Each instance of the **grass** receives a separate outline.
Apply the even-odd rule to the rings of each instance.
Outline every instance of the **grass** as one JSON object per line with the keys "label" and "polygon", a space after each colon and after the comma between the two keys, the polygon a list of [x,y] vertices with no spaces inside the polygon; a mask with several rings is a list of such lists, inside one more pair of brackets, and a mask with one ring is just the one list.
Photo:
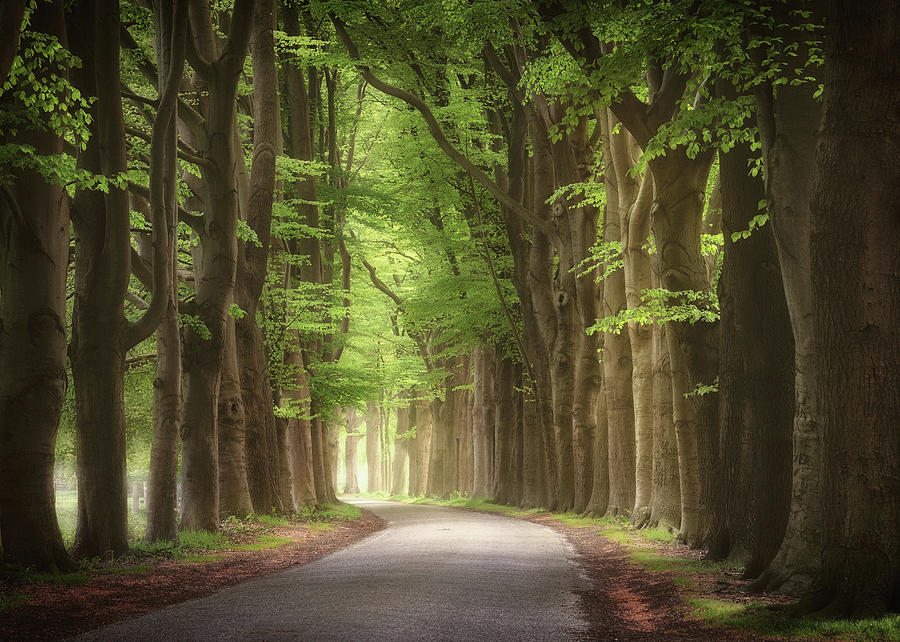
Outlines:
{"label": "grass", "polygon": [[27,595],[20,593],[8,593],[0,591],[0,612],[2,612],[16,607],[22,604],[27,600]]}
{"label": "grass", "polygon": [[290,521],[286,518],[275,515],[262,515],[256,515],[252,517],[259,522],[271,526],[285,526],[290,524]]}
{"label": "grass", "polygon": [[221,550],[230,548],[230,542],[222,533],[213,531],[200,531],[184,530],[179,532],[180,548],[185,549],[214,550]]}
{"label": "grass", "polygon": [[86,583],[91,579],[86,572],[75,572],[62,574],[56,573],[26,571],[23,578],[25,581],[33,583],[65,585],[77,585]]}
{"label": "grass", "polygon": [[766,636],[787,637],[838,638],[846,640],[900,640],[900,614],[881,618],[855,620],[820,618],[809,616],[796,616],[789,614],[783,609],[775,609],[759,603],[752,602],[740,604],[707,598],[694,597],[687,600],[695,616],[717,626],[725,626],[741,630],[752,631]]}

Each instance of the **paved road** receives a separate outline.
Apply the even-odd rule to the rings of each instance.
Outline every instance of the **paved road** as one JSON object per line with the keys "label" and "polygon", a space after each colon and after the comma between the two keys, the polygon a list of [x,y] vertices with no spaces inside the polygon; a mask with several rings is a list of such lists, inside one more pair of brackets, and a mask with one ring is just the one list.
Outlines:
{"label": "paved road", "polygon": [[252,580],[210,595],[86,634],[82,640],[557,640],[575,638],[585,626],[578,613],[574,590],[588,586],[571,559],[573,554],[562,536],[547,527],[512,518],[441,507],[361,500],[355,502],[390,521],[388,528],[354,545],[312,563]]}

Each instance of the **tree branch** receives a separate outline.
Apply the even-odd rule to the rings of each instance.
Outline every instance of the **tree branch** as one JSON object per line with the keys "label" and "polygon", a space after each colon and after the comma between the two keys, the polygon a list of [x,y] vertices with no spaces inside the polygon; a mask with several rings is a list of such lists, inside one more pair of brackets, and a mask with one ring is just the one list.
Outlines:
{"label": "tree branch", "polygon": [[382,281],[376,274],[376,269],[369,263],[363,259],[362,262],[368,271],[370,276],[370,280],[376,288],[390,298],[397,306],[397,307],[402,309],[403,305],[402,299]]}
{"label": "tree branch", "polygon": [[[202,167],[210,168],[214,168],[214,164],[208,159],[203,158],[197,155],[196,151],[190,148],[184,142],[179,140],[178,145],[177,155],[184,160]],[[152,142],[152,136],[137,128],[126,126],[125,131],[128,134],[141,139],[147,142]]]}
{"label": "tree branch", "polygon": [[171,164],[174,169],[174,161],[171,157],[172,147],[177,147],[176,117],[179,87],[184,68],[187,24],[187,0],[175,0],[171,29],[171,63],[166,75],[152,132],[151,145],[150,185],[147,199],[150,204],[152,223],[153,269],[153,284],[150,303],[145,313],[128,328],[128,345],[134,346],[150,336],[158,326],[172,295],[171,275],[174,259],[175,213],[170,210],[177,204],[174,185],[166,186],[165,173]]}
{"label": "tree branch", "polygon": [[549,235],[553,234],[552,225],[541,219],[502,189],[449,142],[437,120],[428,106],[420,97],[395,86],[382,81],[373,74],[369,67],[363,64],[357,47],[350,37],[342,20],[332,14],[331,19],[339,37],[347,49],[358,70],[367,82],[380,91],[401,100],[417,110],[422,115],[433,138],[440,148],[455,162],[477,181],[502,204],[512,212],[528,221],[534,226]]}

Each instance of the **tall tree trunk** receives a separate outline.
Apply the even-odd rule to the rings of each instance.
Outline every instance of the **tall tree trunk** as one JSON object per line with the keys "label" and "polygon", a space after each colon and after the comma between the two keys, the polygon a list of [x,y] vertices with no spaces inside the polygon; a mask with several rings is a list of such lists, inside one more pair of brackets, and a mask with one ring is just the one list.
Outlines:
{"label": "tall tree trunk", "polygon": [[517,474],[515,440],[518,428],[515,407],[515,385],[516,365],[509,356],[497,359],[494,380],[494,393],[496,401],[495,428],[496,440],[495,463],[495,482],[493,490],[490,494],[499,504],[513,504],[517,502],[516,479]]}
{"label": "tall tree trunk", "polygon": [[721,315],[720,355],[721,359],[719,386],[725,505],[714,515],[713,525],[726,531],[711,539],[726,545],[722,550],[709,552],[714,557],[728,555],[743,562],[745,576],[755,578],[766,568],[776,553],[784,536],[790,502],[791,466],[791,433],[793,418],[793,363],[794,345],[771,224],[754,230],[750,237],[733,242],[730,234],[748,229],[765,194],[762,178],[748,175],[748,162],[753,156],[748,144],[739,144],[727,153],[720,153],[720,177],[723,199],[724,264],[718,286]]}
{"label": "tall tree trunk", "polygon": [[488,497],[492,495],[491,486],[491,472],[493,456],[492,437],[494,431],[495,411],[494,380],[495,361],[492,349],[481,345],[473,354],[474,371],[473,386],[473,453],[474,459],[472,497]]}
{"label": "tall tree trunk", "polygon": [[[238,354],[235,338],[235,320],[229,317],[227,321],[223,363],[219,388],[217,416],[219,517],[223,518],[233,515],[242,519],[253,512],[247,476],[245,453],[245,433],[244,408],[238,369]],[[267,513],[271,507],[261,512]]]}
{"label": "tall tree trunk", "polygon": [[360,433],[348,433],[345,437],[345,455],[344,459],[345,465],[345,475],[344,494],[358,494],[360,491],[358,480],[357,451],[357,447],[361,437]]}
{"label": "tall tree trunk", "polygon": [[[572,446],[574,466],[574,486],[572,508],[579,513],[585,510],[591,495],[594,465],[593,448],[599,394],[601,394],[602,369],[598,357],[599,335],[587,334],[585,330],[594,324],[598,315],[598,304],[601,298],[597,282],[599,270],[595,268],[585,272],[579,267],[589,257],[591,248],[597,240],[599,209],[590,204],[580,202],[580,198],[570,198],[564,204],[567,215],[572,251],[571,268],[579,272],[574,283],[575,303],[573,325],[570,330],[573,336],[573,366]],[[572,132],[563,137],[553,148],[558,188],[572,183],[593,181],[594,151],[590,141],[587,118],[582,118]],[[562,119],[562,113],[556,109],[555,120]]]}
{"label": "tall tree trunk", "polygon": [[431,416],[428,404],[420,401],[416,403],[416,434],[411,443],[409,454],[410,459],[409,474],[409,494],[415,496],[424,494],[427,486],[428,465],[431,442]]}
{"label": "tall tree trunk", "polygon": [[367,492],[371,493],[382,490],[380,478],[381,467],[380,446],[380,418],[376,402],[368,402],[366,409],[366,429],[365,433],[367,472]]}
{"label": "tall tree trunk", "polygon": [[[627,333],[611,334],[604,336],[602,361],[605,381],[608,434],[609,492],[607,513],[612,516],[627,515],[635,504],[635,448],[634,415],[632,387],[632,364],[630,340]],[[626,146],[628,134],[623,130],[618,133],[612,133],[615,123],[609,119],[603,139],[608,142],[609,158],[605,153],[607,203],[603,226],[603,243],[621,243],[622,237],[619,213],[620,203],[630,203],[635,195],[633,189],[629,189],[627,184],[619,185],[612,152],[616,144],[615,137],[622,137]],[[616,315],[626,307],[625,282],[624,270],[607,268],[603,284],[603,315],[607,317]]]}
{"label": "tall tree trunk", "polygon": [[[711,384],[718,374],[718,341],[717,326],[706,322],[690,323],[671,321],[666,324],[666,334],[673,374],[673,398],[676,428],[679,442],[679,458],[684,450],[685,459],[680,470],[683,502],[682,537],[693,546],[708,544],[709,514],[722,488],[719,454],[717,394],[697,395],[685,403],[684,394],[693,391],[697,384]],[[661,285],[672,292],[690,291],[703,292],[710,288],[706,266],[700,251],[700,233],[707,180],[713,152],[703,151],[694,159],[687,158],[683,150],[672,150],[665,156],[652,159],[650,166],[654,181],[655,195],[651,219],[659,257]],[[697,486],[697,505],[692,507],[693,500],[694,474]]]}
{"label": "tall tree trunk", "polygon": [[310,423],[313,480],[318,504],[330,503],[328,488],[326,462],[327,452],[326,435],[323,421],[313,403],[312,408],[312,416]]}
{"label": "tall tree trunk", "polygon": [[[673,412],[673,379],[666,341],[664,328],[655,324],[652,329],[653,355],[653,419],[654,425],[652,487],[649,526],[665,528],[675,532],[680,529],[682,512],[679,468],[680,459]],[[653,286],[658,288],[658,278],[653,278]]]}
{"label": "tall tree trunk", "polygon": [[158,81],[161,97],[151,139],[150,199],[152,208],[163,208],[166,224],[165,243],[168,260],[166,267],[154,265],[154,274],[162,272],[161,285],[166,304],[157,331],[157,355],[153,394],[153,423],[150,460],[146,537],[148,541],[174,541],[177,534],[177,489],[178,443],[182,413],[182,368],[181,342],[178,315],[177,239],[177,193],[178,167],[176,154],[177,136],[177,93],[183,74],[187,25],[186,1],[175,2],[155,2],[153,7],[156,26],[155,46],[158,63]]}
{"label": "tall tree trunk", "polygon": [[[823,441],[825,523],[821,573],[808,598],[812,608],[823,606],[834,612],[867,617],[900,608],[900,445],[896,424],[900,413],[900,286],[900,172],[898,166],[900,83],[896,71],[896,53],[900,44],[900,7],[894,2],[853,3],[835,0],[828,3],[824,72],[823,117],[812,206],[811,239],[813,326],[817,343],[815,392]],[[885,119],[885,106],[890,106],[892,116]]]}
{"label": "tall tree trunk", "polygon": [[[64,548],[56,517],[53,477],[56,434],[66,390],[65,282],[69,241],[69,216],[67,199],[61,186],[46,183],[35,171],[17,169],[11,186],[0,189],[0,378],[0,510],[0,536],[6,561],[47,570],[67,570],[73,566]],[[62,1],[38,4],[30,24],[33,31],[57,37],[65,47],[66,39]],[[15,142],[33,146],[37,154],[52,156],[62,153],[63,138],[51,132],[22,128]],[[66,78],[65,68],[54,72]]]}
{"label": "tall tree trunk", "polygon": [[277,72],[274,52],[275,4],[273,0],[257,0],[253,20],[253,32],[250,44],[253,73],[253,154],[246,217],[247,224],[256,234],[259,244],[240,242],[239,247],[234,301],[245,313],[235,321],[241,386],[246,428],[245,439],[247,479],[254,510],[259,514],[273,510],[289,512],[292,507],[284,502],[291,493],[279,481],[279,453],[273,403],[262,333],[256,321],[258,305],[265,277],[270,247],[271,217],[275,186],[275,158],[282,152],[281,125]]}
{"label": "tall tree trunk", "polygon": [[780,549],[768,568],[752,586],[757,589],[799,594],[809,586],[819,567],[823,534],[826,528],[823,510],[823,445],[815,389],[817,378],[817,356],[816,335],[813,325],[812,277],[810,251],[811,202],[815,169],[810,159],[814,157],[821,118],[821,105],[813,96],[814,88],[808,85],[792,86],[778,86],[777,94],[768,86],[761,88],[757,96],[757,114],[766,172],[766,198],[780,263],[785,295],[793,331],[795,350],[793,453],[791,499],[787,528]]}
{"label": "tall tree trunk", "polygon": [[[626,308],[635,309],[642,305],[642,292],[651,287],[650,258],[645,248],[650,234],[650,211],[653,200],[653,182],[649,172],[637,177],[629,175],[641,151],[629,133],[623,133],[610,135],[611,154],[616,177],[617,203],[622,254]],[[635,441],[635,500],[631,515],[631,524],[640,528],[649,520],[652,489],[653,451],[653,390],[652,327],[629,321],[627,328],[632,364],[631,378]]]}
{"label": "tall tree trunk", "polygon": [[[106,193],[78,190],[73,203],[72,219],[76,230],[76,279],[72,339],[70,350],[76,401],[76,429],[78,464],[78,521],[73,552],[78,557],[93,557],[110,553],[117,556],[127,552],[127,482],[125,464],[124,364],[127,349],[150,334],[152,327],[132,343],[131,328],[124,315],[124,300],[130,276],[130,207],[128,193],[122,188],[110,187]],[[90,0],[77,3],[70,15],[73,51],[82,59],[82,68],[72,76],[83,95],[97,95],[93,110],[92,137],[78,155],[78,167],[113,179],[126,170],[125,130],[119,86],[119,8],[110,9]],[[157,269],[168,269],[164,261]],[[163,229],[157,238],[166,239]]]}
{"label": "tall tree trunk", "polygon": [[[541,430],[543,453],[544,494],[542,505],[551,511],[559,506],[563,495],[574,500],[574,483],[571,447],[571,412],[573,381],[567,377],[571,354],[566,351],[571,342],[571,336],[560,336],[560,319],[568,315],[573,299],[572,292],[561,291],[557,294],[553,277],[554,250],[548,234],[534,229],[527,270],[538,336],[529,336],[527,340],[535,342],[537,359],[532,363],[536,378],[535,398]],[[532,203],[542,220],[549,221],[551,212],[546,200],[555,191],[554,174],[548,135],[539,122],[532,123],[532,141],[536,147],[531,169],[533,184]],[[566,270],[563,260],[560,256],[560,271]],[[566,441],[565,447],[560,444],[561,439]],[[561,483],[568,488],[561,490]]]}
{"label": "tall tree trunk", "polygon": [[390,490],[393,495],[402,495],[406,489],[407,471],[407,461],[409,457],[409,438],[403,435],[415,426],[415,406],[413,402],[410,406],[397,408],[397,417],[396,434],[394,440],[394,450],[392,480]]}
{"label": "tall tree trunk", "polygon": [[329,499],[329,503],[337,503],[337,498],[339,455],[339,427],[336,425],[330,425],[326,422],[323,422],[323,427],[325,431],[325,444],[326,488]]}
{"label": "tall tree trunk", "polygon": [[284,358],[285,364],[291,372],[293,380],[293,389],[282,391],[283,401],[293,410],[285,426],[285,434],[289,463],[293,504],[297,509],[316,505],[317,498],[312,467],[313,461],[308,379],[304,368],[301,353],[294,351],[286,351]]}
{"label": "tall tree trunk", "polygon": [[[587,516],[602,517],[607,513],[609,502],[609,439],[607,403],[607,397],[605,389],[605,379],[602,379],[599,400],[596,417],[596,430],[593,443],[593,456],[595,464],[593,471],[591,494],[584,512]],[[602,340],[605,344],[606,337]]]}
{"label": "tall tree trunk", "polygon": [[184,334],[185,397],[184,401],[182,470],[184,501],[181,527],[193,530],[216,530],[218,522],[218,447],[216,430],[219,384],[225,351],[226,320],[233,295],[237,254],[236,230],[239,208],[234,169],[241,151],[234,148],[233,129],[237,84],[248,47],[253,5],[252,0],[236,0],[227,41],[221,49],[216,45],[207,5],[201,0],[192,0],[190,7],[190,23],[195,45],[188,48],[190,62],[208,95],[204,125],[196,143],[197,150],[206,161],[201,169],[206,208],[198,232],[199,245],[194,253],[196,315],[205,328],[196,325],[187,327]]}

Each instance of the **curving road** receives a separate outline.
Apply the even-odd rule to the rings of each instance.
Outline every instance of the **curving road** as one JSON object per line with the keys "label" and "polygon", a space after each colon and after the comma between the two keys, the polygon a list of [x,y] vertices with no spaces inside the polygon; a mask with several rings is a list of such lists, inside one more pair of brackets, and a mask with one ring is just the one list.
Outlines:
{"label": "curving road", "polygon": [[506,517],[433,506],[362,500],[352,502],[389,520],[389,527],[367,539],[315,562],[252,580],[207,596],[95,631],[78,638],[82,640],[558,640],[577,638],[586,626],[579,616],[575,591],[589,587],[571,558],[574,554],[561,535],[544,526]]}

